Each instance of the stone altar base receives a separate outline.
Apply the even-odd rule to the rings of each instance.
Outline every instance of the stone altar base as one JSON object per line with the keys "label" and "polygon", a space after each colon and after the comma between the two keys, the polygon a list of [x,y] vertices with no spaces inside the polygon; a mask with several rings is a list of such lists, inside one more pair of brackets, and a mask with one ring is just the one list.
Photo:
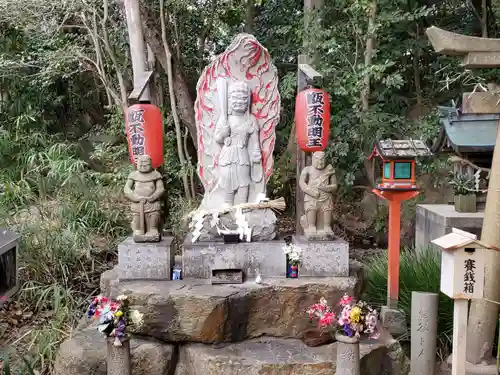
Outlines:
{"label": "stone altar base", "polygon": [[299,277],[345,277],[349,276],[349,244],[345,241],[340,239],[330,240],[309,240],[304,236],[293,236],[293,242],[303,250],[303,256],[299,271]]}
{"label": "stone altar base", "polygon": [[[237,374],[256,375],[300,374],[333,375],[336,370],[336,343],[314,348],[308,347],[299,340],[295,339],[265,337],[218,347],[196,343],[191,343],[176,345],[153,340],[131,337],[132,370],[134,375],[170,374],[181,375],[233,375]],[[57,356],[53,375],[106,375],[106,360],[105,340],[94,326],[78,332],[63,343]],[[409,364],[399,343],[389,336],[385,336],[381,341],[371,344],[361,344],[361,374],[366,375],[403,375],[408,373]]]}
{"label": "stone altar base", "polygon": [[423,204],[417,205],[416,212],[416,224],[415,245],[417,252],[429,247],[435,248],[437,250],[439,249],[429,242],[444,235],[451,233],[453,227],[478,235],[480,238],[483,222],[484,212],[468,213],[464,213],[456,212],[453,205],[441,204]]}
{"label": "stone altar base", "polygon": [[206,343],[216,343],[240,341],[265,335],[280,337],[301,338],[304,331],[316,327],[310,321],[306,311],[311,305],[318,302],[321,297],[325,297],[328,301],[337,301],[346,293],[359,298],[363,281],[363,270],[356,261],[351,268],[351,276],[339,278],[301,278],[297,279],[277,278],[264,278],[261,284],[246,282],[242,284],[210,285],[210,280],[153,281],[116,282],[111,279],[116,276],[116,271],[111,270],[103,273],[101,283],[104,288],[111,285],[111,289],[102,289],[101,294],[115,297],[121,294],[127,294],[131,309],[136,309],[144,314],[142,326],[133,333],[152,337],[169,342],[186,341]]}
{"label": "stone altar base", "polygon": [[129,237],[118,245],[118,278],[123,281],[132,280],[170,280],[174,263],[174,249],[172,245],[173,238],[164,235],[160,242],[148,243],[138,243],[134,242],[133,238]]}
{"label": "stone altar base", "polygon": [[[198,242],[192,243],[189,236],[184,243],[183,260],[183,272],[184,278],[194,278],[209,279],[213,269],[242,269],[246,280],[253,280],[260,273],[261,277],[286,277],[286,257],[282,249],[285,244],[283,240],[256,242],[243,242],[236,244],[225,244],[221,242]],[[299,277],[349,277],[349,244],[342,240],[320,241],[308,241],[304,236],[295,236],[293,242],[303,249],[303,258],[299,268]]]}

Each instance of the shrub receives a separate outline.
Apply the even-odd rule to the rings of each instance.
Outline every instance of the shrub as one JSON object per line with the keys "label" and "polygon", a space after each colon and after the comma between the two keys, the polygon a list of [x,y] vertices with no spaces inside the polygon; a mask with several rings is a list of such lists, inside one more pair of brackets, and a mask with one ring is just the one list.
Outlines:
{"label": "shrub", "polygon": [[[405,313],[408,318],[408,323],[411,315],[411,295],[412,291],[432,292],[439,293],[438,334],[438,344],[441,348],[446,350],[450,344],[450,339],[453,328],[453,300],[440,292],[440,253],[432,249],[426,249],[417,254],[414,250],[406,249],[401,252],[400,263],[400,277],[399,308]],[[366,288],[364,294],[364,299],[375,304],[385,305],[387,297],[387,252],[385,252],[372,258],[366,263],[367,275]]]}

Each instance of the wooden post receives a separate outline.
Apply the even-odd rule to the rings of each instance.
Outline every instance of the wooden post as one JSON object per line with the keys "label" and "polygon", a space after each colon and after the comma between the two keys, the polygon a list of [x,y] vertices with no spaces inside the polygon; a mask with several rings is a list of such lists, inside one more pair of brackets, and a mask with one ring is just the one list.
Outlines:
{"label": "wooden post", "polygon": [[389,231],[388,235],[389,239],[388,248],[388,269],[387,302],[387,307],[390,309],[397,309],[399,297],[399,278],[400,256],[400,236],[401,202],[411,199],[419,195],[419,191],[411,191],[383,190],[373,189],[374,193],[381,198],[387,200],[389,204]]}
{"label": "wooden post", "polygon": [[151,98],[149,87],[147,85],[153,73],[147,69],[146,50],[141,21],[139,0],[124,0],[128,32],[134,82],[134,90],[128,99],[146,102],[150,102]]}
{"label": "wooden post", "polygon": [[388,258],[388,275],[387,298],[387,306],[392,309],[397,309],[399,297],[399,280],[400,258],[400,244],[401,212],[401,201],[398,199],[391,199],[389,202],[389,221]]}
{"label": "wooden post", "polygon": [[[319,9],[324,6],[324,0],[304,0],[304,31],[303,48],[306,54],[302,54],[298,56],[298,93],[309,87],[314,82],[308,82],[308,78],[313,81],[315,77],[308,77],[301,69],[301,65],[310,64],[313,66],[318,57],[315,53],[315,46],[318,41],[311,31],[310,26],[312,20],[310,12]],[[296,149],[296,235],[304,234],[303,229],[300,224],[300,219],[304,212],[304,194],[299,187],[299,181],[301,172],[306,166],[311,165],[311,154],[306,154],[297,144]],[[318,73],[311,68],[317,75],[317,77],[322,77]],[[290,135],[295,137],[295,133]]]}
{"label": "wooden post", "polygon": [[[296,234],[299,235],[304,234],[303,229],[300,223],[300,219],[304,213],[304,193],[299,186],[300,175],[302,171],[306,166],[311,165],[312,155],[301,150],[297,142],[296,147],[297,147],[296,174]],[[308,57],[304,55],[299,55],[298,74],[298,93],[308,88],[321,86],[322,82],[322,75],[319,73],[306,63]],[[290,135],[295,137],[295,133]]]}
{"label": "wooden post", "polygon": [[466,357],[467,335],[468,305],[468,300],[455,299],[454,302],[453,337],[452,368],[452,375],[466,375]]}

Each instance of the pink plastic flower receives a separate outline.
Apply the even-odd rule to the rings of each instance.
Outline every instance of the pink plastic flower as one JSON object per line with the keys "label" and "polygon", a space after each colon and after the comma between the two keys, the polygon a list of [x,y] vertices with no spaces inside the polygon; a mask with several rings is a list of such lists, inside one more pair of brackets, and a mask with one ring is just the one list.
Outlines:
{"label": "pink plastic flower", "polygon": [[342,306],[344,306],[352,302],[352,300],[354,299],[346,294],[340,299],[339,304]]}
{"label": "pink plastic flower", "polygon": [[322,327],[326,327],[332,325],[334,321],[336,316],[335,315],[333,312],[326,312],[319,320],[319,326]]}

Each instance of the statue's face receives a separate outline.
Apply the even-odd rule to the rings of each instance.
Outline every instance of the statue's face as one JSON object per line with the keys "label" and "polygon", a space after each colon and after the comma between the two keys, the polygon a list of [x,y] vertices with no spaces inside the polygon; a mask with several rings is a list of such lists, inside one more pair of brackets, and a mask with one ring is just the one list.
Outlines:
{"label": "statue's face", "polygon": [[140,156],[137,160],[137,170],[140,172],[146,173],[151,171],[152,169],[152,162],[150,157],[146,156]]}
{"label": "statue's face", "polygon": [[325,168],[325,163],[326,165],[325,158],[325,153],[321,151],[319,152],[315,152],[313,155],[313,166],[317,169],[321,170]]}
{"label": "statue's face", "polygon": [[249,99],[248,92],[239,91],[235,91],[230,93],[229,100],[229,107],[231,110],[231,112],[240,113],[246,113],[249,107]]}

